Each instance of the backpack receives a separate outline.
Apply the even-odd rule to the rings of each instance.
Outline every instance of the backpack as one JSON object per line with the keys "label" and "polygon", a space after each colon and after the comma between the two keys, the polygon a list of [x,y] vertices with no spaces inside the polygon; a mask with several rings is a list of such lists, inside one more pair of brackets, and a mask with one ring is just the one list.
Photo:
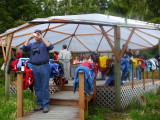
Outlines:
{"label": "backpack", "polygon": [[91,58],[93,61],[94,62],[98,62],[100,54],[99,56],[99,53],[91,53]]}
{"label": "backpack", "polygon": [[60,76],[55,76],[54,75],[53,80],[56,85],[59,85],[60,79],[62,79],[62,85],[67,84],[68,84],[68,79],[67,81],[65,77],[64,76],[64,75]]}
{"label": "backpack", "polygon": [[17,58],[11,58],[9,66],[11,71],[15,72],[18,71],[18,67],[17,66],[19,59]]}
{"label": "backpack", "polygon": [[25,71],[23,79],[23,89],[26,90],[29,86],[33,84],[34,80],[33,71],[31,69],[27,69],[27,67],[25,67]]}

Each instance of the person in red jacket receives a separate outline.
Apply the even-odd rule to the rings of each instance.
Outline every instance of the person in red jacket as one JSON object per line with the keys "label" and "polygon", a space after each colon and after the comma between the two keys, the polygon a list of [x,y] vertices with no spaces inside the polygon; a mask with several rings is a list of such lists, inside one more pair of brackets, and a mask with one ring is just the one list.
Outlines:
{"label": "person in red jacket", "polygon": [[58,60],[58,54],[60,54],[56,51],[54,51],[53,59],[56,60]]}

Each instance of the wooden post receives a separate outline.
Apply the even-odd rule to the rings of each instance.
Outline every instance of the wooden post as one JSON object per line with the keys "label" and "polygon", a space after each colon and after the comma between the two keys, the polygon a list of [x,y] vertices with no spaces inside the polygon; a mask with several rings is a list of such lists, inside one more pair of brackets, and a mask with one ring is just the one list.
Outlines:
{"label": "wooden post", "polygon": [[93,96],[93,105],[96,105],[96,78],[94,81],[94,85]]}
{"label": "wooden post", "polygon": [[0,39],[1,40],[1,44],[2,50],[4,61],[6,61],[6,56],[3,43],[2,44],[2,39]]}
{"label": "wooden post", "polygon": [[134,70],[135,70],[132,65],[132,88],[134,88]]}
{"label": "wooden post", "polygon": [[7,44],[6,57],[5,64],[10,60],[8,60],[10,53],[11,55],[11,45],[13,37],[13,34],[9,34],[7,37],[7,42],[8,40]]}
{"label": "wooden post", "polygon": [[23,116],[23,72],[19,71],[21,72],[17,72],[17,117],[19,118]]}
{"label": "wooden post", "polygon": [[5,66],[6,64],[5,69],[5,95],[8,99],[10,95],[10,74],[7,73],[8,69],[9,61],[11,57],[11,49],[9,48],[11,48],[10,44],[12,37],[11,39],[12,35],[11,34],[9,35],[5,38],[9,40],[5,40],[7,41],[6,46],[7,44],[6,49],[6,56],[7,54],[5,61]]}
{"label": "wooden post", "polygon": [[[114,66],[115,80],[115,110],[119,112],[120,110],[121,112],[121,87],[120,82],[121,84],[120,74],[121,72],[120,67],[120,63],[118,59],[118,58],[115,57],[114,62]],[[119,26],[115,26],[114,29],[114,45],[115,51],[119,56],[120,52],[120,28]]]}
{"label": "wooden post", "polygon": [[84,73],[85,72],[81,71],[79,73],[79,99],[80,113],[80,120],[84,120],[84,115],[85,103],[85,99],[84,86]]}
{"label": "wooden post", "polygon": [[147,79],[149,79],[149,72],[147,70]]}
{"label": "wooden post", "polygon": [[143,86],[145,90],[145,69],[143,72]]}
{"label": "wooden post", "polygon": [[86,93],[85,96],[85,111],[88,115],[88,99]]}
{"label": "wooden post", "polygon": [[154,86],[154,69],[152,72],[152,80]]}
{"label": "wooden post", "polygon": [[[159,44],[158,46],[159,50],[158,48],[159,53],[158,51],[160,57],[160,40],[159,38]],[[160,78],[160,61],[159,63],[159,80]]]}

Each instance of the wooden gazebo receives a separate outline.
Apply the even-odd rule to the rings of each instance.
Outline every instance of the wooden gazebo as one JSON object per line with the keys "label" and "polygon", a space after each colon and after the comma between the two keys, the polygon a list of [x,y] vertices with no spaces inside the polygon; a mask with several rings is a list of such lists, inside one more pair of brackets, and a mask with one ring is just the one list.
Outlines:
{"label": "wooden gazebo", "polygon": [[[120,61],[128,45],[132,51],[149,49],[155,47],[159,45],[159,55],[160,53],[160,31],[157,29],[155,24],[136,20],[127,19],[119,17],[112,16],[99,14],[85,14],[81,15],[77,15],[59,16],[54,16],[46,18],[40,18],[30,21],[27,23],[18,27],[8,30],[4,33],[0,35],[0,44],[2,48],[4,60],[7,68],[11,53],[12,48],[20,48],[29,37],[31,33],[33,33],[35,29],[39,29],[43,31],[43,36],[48,40],[54,45],[54,51],[59,51],[64,43],[68,45],[68,50],[73,53],[94,52],[94,51],[101,52],[113,52],[115,56],[115,61],[114,59],[115,67],[115,106],[117,111],[121,110],[121,103],[120,72]],[[6,96],[9,96],[9,87],[10,83],[9,79],[9,75],[7,75],[7,69],[5,76],[6,87],[5,85],[6,92]],[[121,51],[121,49],[123,44],[125,45]],[[33,39],[31,42],[35,42]]]}

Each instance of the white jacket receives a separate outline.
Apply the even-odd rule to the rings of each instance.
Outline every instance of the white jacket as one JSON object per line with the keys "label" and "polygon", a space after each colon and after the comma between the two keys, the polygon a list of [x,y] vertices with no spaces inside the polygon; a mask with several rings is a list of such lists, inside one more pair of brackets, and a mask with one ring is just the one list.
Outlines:
{"label": "white jacket", "polygon": [[70,51],[67,51],[67,49],[64,49],[60,51],[58,57],[59,60],[70,60],[72,58],[71,55]]}

